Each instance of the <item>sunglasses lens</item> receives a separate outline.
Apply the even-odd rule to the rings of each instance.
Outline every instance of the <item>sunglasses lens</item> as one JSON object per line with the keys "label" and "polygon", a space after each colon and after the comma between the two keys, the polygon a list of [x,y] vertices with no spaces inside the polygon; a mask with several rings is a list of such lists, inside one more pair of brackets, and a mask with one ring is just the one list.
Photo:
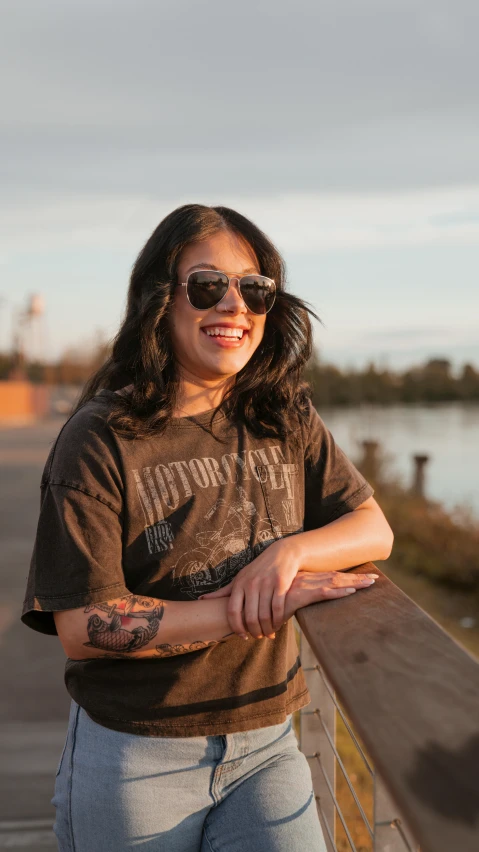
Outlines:
{"label": "sunglasses lens", "polygon": [[187,294],[191,305],[198,310],[206,310],[216,305],[223,298],[227,291],[228,287],[228,278],[224,273],[212,271],[199,271],[189,274],[187,281]]}
{"label": "sunglasses lens", "polygon": [[250,275],[242,277],[240,286],[242,298],[248,309],[257,314],[265,314],[271,309],[275,301],[276,289],[274,282],[270,279],[257,275]]}

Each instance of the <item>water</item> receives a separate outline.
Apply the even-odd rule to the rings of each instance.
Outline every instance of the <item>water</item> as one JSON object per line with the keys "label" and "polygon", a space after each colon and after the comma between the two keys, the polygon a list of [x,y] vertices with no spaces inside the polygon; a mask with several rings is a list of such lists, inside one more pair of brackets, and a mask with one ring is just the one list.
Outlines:
{"label": "water", "polygon": [[443,502],[447,508],[451,509],[458,505],[467,505],[479,520],[479,406],[456,403],[443,403],[431,405],[400,405],[388,407],[365,405],[353,409],[339,408],[322,408],[319,413],[338,444],[353,461],[357,462],[362,455],[361,440],[377,440],[388,455],[388,470],[400,477],[404,485],[410,486],[413,476],[413,454],[426,454],[430,456],[425,471],[425,490],[426,496]]}

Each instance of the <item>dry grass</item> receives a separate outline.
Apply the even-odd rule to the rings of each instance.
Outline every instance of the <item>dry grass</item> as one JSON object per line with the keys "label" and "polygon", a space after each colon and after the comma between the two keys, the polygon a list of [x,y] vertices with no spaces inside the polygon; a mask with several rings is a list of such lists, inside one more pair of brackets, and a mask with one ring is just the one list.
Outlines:
{"label": "dry grass", "polygon": [[[337,712],[336,717],[336,746],[345,769],[368,820],[371,826],[373,821],[373,780],[355,746],[341,718]],[[372,852],[373,848],[371,839],[360,813],[349,789],[341,769],[337,765],[336,772],[336,796],[343,813],[347,826],[358,852]],[[336,843],[338,852],[350,852],[350,846],[340,820],[336,814]],[[368,755],[368,760],[371,765],[371,761]]]}
{"label": "dry grass", "polygon": [[407,574],[396,566],[392,559],[385,563],[377,562],[378,567],[399,587],[470,653],[479,658],[479,620],[478,599],[476,594],[456,589],[448,589],[441,585],[436,584],[425,577]]}
{"label": "dry grass", "polygon": [[449,511],[440,503],[412,493],[398,481],[386,475],[388,461],[386,456],[379,456],[372,470],[358,465],[375,489],[375,497],[393,530],[395,538],[391,561],[397,570],[405,574],[424,577],[451,590],[467,592],[472,596],[476,612],[479,612],[479,522],[468,505],[457,506],[454,511]]}

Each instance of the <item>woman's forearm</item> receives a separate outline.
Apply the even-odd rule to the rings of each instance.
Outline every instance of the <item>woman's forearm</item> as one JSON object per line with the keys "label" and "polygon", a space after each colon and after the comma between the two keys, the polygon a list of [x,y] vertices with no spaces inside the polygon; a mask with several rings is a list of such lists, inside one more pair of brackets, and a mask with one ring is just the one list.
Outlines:
{"label": "woman's forearm", "polygon": [[126,596],[90,605],[86,607],[54,613],[57,632],[67,655],[72,659],[85,659],[105,656],[112,657],[163,657],[186,653],[216,644],[236,635],[231,632],[227,617],[228,599],[178,602],[131,594]]}
{"label": "woman's forearm", "polygon": [[393,533],[380,507],[374,502],[360,507],[346,514],[323,527],[288,537],[282,541],[289,548],[294,548],[301,571],[320,572],[341,571],[371,561],[387,559],[391,552],[393,541]]}

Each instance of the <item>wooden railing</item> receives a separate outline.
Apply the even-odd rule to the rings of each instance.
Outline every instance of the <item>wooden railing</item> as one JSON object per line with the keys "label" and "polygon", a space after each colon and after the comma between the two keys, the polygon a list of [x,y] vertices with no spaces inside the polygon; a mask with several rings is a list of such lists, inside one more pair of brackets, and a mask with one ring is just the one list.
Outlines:
{"label": "wooden railing", "polygon": [[[370,562],[353,571],[357,573],[374,571],[380,575],[374,587],[349,598],[312,605],[296,612],[301,632],[301,657],[313,701],[300,714],[300,746],[310,762],[316,799],[328,850],[338,850],[336,834],[341,833],[341,847],[357,851],[356,843],[337,792],[340,786],[351,798],[364,825],[368,848],[377,852],[401,852],[408,850],[427,852],[477,852],[479,848],[479,664],[434,621]],[[373,806],[367,809],[344,764],[336,739],[336,720],[341,726],[342,736],[347,732],[371,782]]]}

